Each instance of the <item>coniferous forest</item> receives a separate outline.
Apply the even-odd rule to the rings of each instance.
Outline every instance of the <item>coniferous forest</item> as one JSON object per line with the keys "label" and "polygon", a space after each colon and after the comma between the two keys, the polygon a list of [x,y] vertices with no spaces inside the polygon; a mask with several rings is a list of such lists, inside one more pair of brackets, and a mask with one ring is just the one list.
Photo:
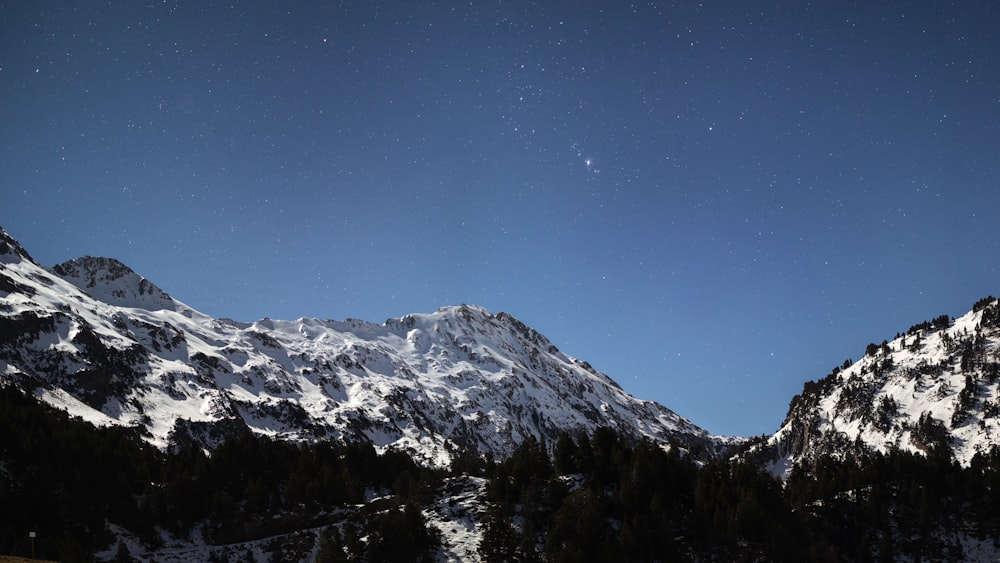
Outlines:
{"label": "coniferous forest", "polygon": [[[695,463],[676,448],[665,448],[647,441],[630,442],[606,427],[584,436],[563,435],[554,445],[528,439],[506,460],[492,460],[469,453],[460,456],[449,470],[422,468],[401,452],[378,453],[370,444],[288,443],[247,433],[236,434],[210,453],[192,445],[159,452],[129,428],[98,428],[44,405],[10,385],[0,391],[0,554],[30,556],[29,532],[36,532],[36,557],[64,561],[90,561],[99,553],[118,561],[134,560],[121,534],[136,538],[153,554],[166,537],[202,537],[215,560],[228,560],[227,546],[258,540],[272,561],[296,561],[310,555],[320,561],[433,561],[442,535],[421,513],[450,480],[476,477],[486,482],[478,517],[483,536],[476,553],[484,561],[674,561],[697,560],[812,561],[890,561],[901,557],[963,560],[1000,548],[1000,453],[979,454],[969,468],[961,468],[940,449],[925,456],[896,452],[817,462],[813,467],[794,470],[784,484],[746,460]],[[295,536],[301,530],[322,530],[318,535]]]}

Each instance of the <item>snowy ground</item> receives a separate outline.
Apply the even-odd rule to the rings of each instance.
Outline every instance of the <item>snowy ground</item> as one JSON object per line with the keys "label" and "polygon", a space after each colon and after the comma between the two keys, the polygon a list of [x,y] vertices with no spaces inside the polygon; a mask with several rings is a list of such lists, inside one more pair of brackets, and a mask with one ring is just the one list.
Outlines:
{"label": "snowy ground", "polygon": [[[193,561],[291,561],[314,562],[318,556],[324,527],[308,529],[248,542],[224,545],[208,545],[203,537],[200,529],[196,528],[190,538],[176,538],[166,533],[161,533],[162,546],[151,550],[120,526],[110,524],[110,529],[119,540],[104,551],[94,555],[97,561],[106,561],[114,559],[121,543],[135,560],[153,563],[185,563]],[[459,477],[446,480],[444,487],[439,491],[438,498],[423,513],[428,525],[437,528],[441,533],[442,545],[437,554],[439,563],[476,562],[480,561],[477,549],[481,539],[480,518],[484,511],[485,478]]]}
{"label": "snowy ground", "polygon": [[437,502],[423,513],[429,524],[435,527],[442,533],[442,546],[438,562],[476,562],[480,560],[477,549],[481,539],[481,529],[478,525],[484,512],[485,479],[470,477],[448,479],[445,486],[444,493]]}

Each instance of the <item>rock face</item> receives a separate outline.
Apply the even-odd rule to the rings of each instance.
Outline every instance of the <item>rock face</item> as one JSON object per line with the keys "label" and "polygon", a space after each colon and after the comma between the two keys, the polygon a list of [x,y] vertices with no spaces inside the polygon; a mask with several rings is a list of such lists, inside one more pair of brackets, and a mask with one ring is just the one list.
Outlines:
{"label": "rock face", "polygon": [[126,308],[139,308],[153,311],[162,309],[175,310],[176,302],[159,288],[117,260],[108,258],[86,256],[54,266],[51,271],[63,279],[70,282],[96,299],[105,303]]}
{"label": "rock face", "polygon": [[549,340],[510,315],[464,305],[388,320],[382,325],[354,320],[338,321],[303,318],[291,322],[265,319],[250,323],[211,318],[177,301],[115,259],[84,257],[47,269],[39,266],[16,241],[0,229],[0,379],[33,389],[38,397],[95,423],[136,426],[160,448],[186,440],[210,446],[232,432],[255,432],[291,440],[367,439],[377,446],[399,448],[430,464],[445,465],[456,452],[470,449],[503,457],[529,435],[554,443],[560,432],[587,432],[608,425],[629,436],[671,442],[697,455],[707,455],[720,447],[718,440],[658,403],[636,399],[590,365],[561,353]]}
{"label": "rock face", "polygon": [[845,457],[865,450],[887,451],[894,448],[927,454],[933,452],[950,455],[961,464],[968,465],[977,452],[986,452],[1000,441],[1000,300],[990,297],[978,301],[970,312],[954,320],[945,315],[914,326],[891,341],[869,345],[863,358],[856,362],[847,361],[823,379],[806,384],[802,393],[792,400],[786,420],[775,434],[750,453],[769,462],[776,473],[786,472],[796,464],[811,464],[823,454]]}

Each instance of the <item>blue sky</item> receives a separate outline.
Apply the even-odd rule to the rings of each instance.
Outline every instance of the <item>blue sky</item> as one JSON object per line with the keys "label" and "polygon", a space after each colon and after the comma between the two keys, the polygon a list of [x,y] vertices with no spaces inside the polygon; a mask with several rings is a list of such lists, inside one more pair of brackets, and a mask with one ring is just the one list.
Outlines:
{"label": "blue sky", "polygon": [[639,398],[654,399],[715,433],[751,435],[775,431],[801,385],[918,322],[943,314],[962,315],[979,298],[1000,292],[996,219],[1000,196],[1000,10],[992,2],[787,2],[717,3],[527,2],[7,3],[0,12],[1,224],[46,266],[86,254],[116,257],[188,305],[214,316],[239,319],[317,317],[376,321],[465,302],[511,313],[550,338],[564,352],[589,361]]}

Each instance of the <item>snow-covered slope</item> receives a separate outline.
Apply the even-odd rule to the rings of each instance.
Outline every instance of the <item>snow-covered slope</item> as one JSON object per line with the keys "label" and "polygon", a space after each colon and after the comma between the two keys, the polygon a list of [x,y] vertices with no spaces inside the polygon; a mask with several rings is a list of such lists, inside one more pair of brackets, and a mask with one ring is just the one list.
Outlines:
{"label": "snow-covered slope", "polygon": [[50,271],[86,292],[94,298],[108,304],[129,308],[138,308],[154,311],[163,309],[170,310],[177,310],[178,303],[162,290],[115,259],[85,256],[54,266]]}
{"label": "snow-covered slope", "polygon": [[856,362],[847,362],[819,381],[807,383],[802,394],[793,398],[786,421],[755,453],[770,460],[776,473],[787,471],[796,463],[809,463],[822,454],[843,455],[865,449],[885,452],[893,448],[924,453],[940,448],[966,466],[978,451],[986,452],[1000,441],[1000,301],[989,296],[976,303],[971,311],[955,320],[946,315],[911,327],[906,333],[880,345],[870,344],[863,358]]}
{"label": "snow-covered slope", "polygon": [[93,422],[141,427],[150,441],[162,447],[184,439],[210,445],[229,432],[251,431],[287,439],[366,439],[378,446],[404,449],[431,464],[446,464],[456,451],[469,448],[503,457],[529,434],[553,443],[562,431],[588,432],[598,426],[611,426],[635,438],[647,437],[665,443],[672,440],[691,450],[709,452],[720,443],[698,427],[657,403],[636,399],[590,365],[561,353],[549,340],[510,315],[465,305],[391,319],[380,325],[355,320],[337,321],[304,318],[292,321],[263,319],[249,324],[211,318],[174,299],[114,259],[85,257],[47,269],[37,265],[16,241],[0,229],[0,378],[32,388],[40,398]]}

